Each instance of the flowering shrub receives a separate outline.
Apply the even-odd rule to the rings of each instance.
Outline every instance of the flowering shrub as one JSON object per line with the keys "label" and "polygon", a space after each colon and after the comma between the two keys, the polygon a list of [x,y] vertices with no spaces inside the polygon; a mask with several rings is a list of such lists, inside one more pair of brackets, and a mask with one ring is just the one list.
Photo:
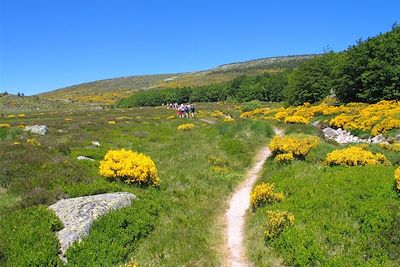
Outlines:
{"label": "flowering shrub", "polygon": [[213,166],[209,169],[213,172],[217,174],[228,174],[230,171],[228,167],[224,166]]}
{"label": "flowering shrub", "polygon": [[253,117],[257,115],[267,115],[272,113],[275,112],[273,109],[267,108],[257,108],[253,110],[241,113],[240,118],[249,118]]}
{"label": "flowering shrub", "polygon": [[138,267],[138,265],[135,261],[131,260],[129,263],[118,266],[120,267]]}
{"label": "flowering shrub", "polygon": [[117,124],[116,121],[112,120],[110,120],[109,122],[108,120],[108,125],[116,125]]}
{"label": "flowering shrub", "polygon": [[288,154],[292,154],[292,156],[303,157],[307,155],[311,149],[319,144],[319,138],[315,136],[299,135],[295,135],[291,136],[276,136],[270,141],[269,147],[273,153],[278,154],[287,154],[283,156],[280,156],[277,160],[289,159],[291,156]]}
{"label": "flowering shrub", "polygon": [[168,120],[174,119],[177,118],[173,115],[171,115],[166,118]]}
{"label": "flowering shrub", "polygon": [[34,146],[40,146],[40,143],[34,138],[29,138],[31,139],[27,139],[27,144]]}
{"label": "flowering shrub", "polygon": [[210,115],[215,118],[220,117],[224,117],[225,116],[224,113],[218,110],[216,110]]}
{"label": "flowering shrub", "polygon": [[23,114],[18,114],[19,119],[20,118],[23,118],[27,115]]}
{"label": "flowering shrub", "polygon": [[226,117],[226,119],[225,117],[223,121],[226,122],[232,122],[236,120],[231,117]]}
{"label": "flowering shrub", "polygon": [[304,124],[308,124],[310,119],[306,119],[306,118],[302,116],[297,116],[297,115],[295,116],[288,116],[284,118],[284,122],[287,123],[293,123]]}
{"label": "flowering shrub", "polygon": [[267,219],[264,225],[264,232],[266,240],[270,240],[280,234],[283,230],[289,226],[294,224],[295,218],[293,214],[286,211],[267,211]]}
{"label": "flowering shrub", "polygon": [[10,128],[10,124],[4,123],[0,123],[0,128]]}
{"label": "flowering shrub", "polygon": [[73,119],[71,118],[65,118],[64,121],[73,121]]}
{"label": "flowering shrub", "polygon": [[250,196],[250,202],[253,209],[264,206],[268,203],[279,202],[284,199],[284,195],[283,192],[274,192],[275,188],[275,184],[264,183],[262,183],[258,185],[251,191]]}
{"label": "flowering shrub", "polygon": [[11,115],[6,116],[6,118],[16,118],[16,115],[11,114]]}
{"label": "flowering shrub", "polygon": [[100,163],[99,171],[100,175],[107,177],[112,179],[119,178],[123,180],[127,183],[152,184],[158,186],[160,181],[155,164],[151,158],[141,153],[134,152],[130,150],[121,149],[119,150],[109,150],[104,157],[104,158]]}
{"label": "flowering shrub", "polygon": [[365,145],[356,145],[358,146],[353,146],[343,149],[339,149],[332,152],[328,154],[325,161],[329,165],[343,165],[347,166],[366,165],[379,165],[381,164],[386,165],[390,164],[386,157],[382,154],[378,153],[374,154],[370,151],[366,149],[368,147]]}
{"label": "flowering shrub", "polygon": [[258,108],[251,111],[244,112],[239,116],[242,118],[258,118],[270,120],[276,120],[288,123],[301,123],[305,124],[310,122],[317,115],[334,116],[329,122],[332,126],[343,128],[349,131],[354,130],[359,130],[370,133],[373,135],[384,134],[393,129],[400,129],[400,101],[390,101],[384,100],[374,104],[358,103],[349,103],[345,105],[338,106],[334,106],[332,102],[324,101],[321,104],[312,106],[306,103],[300,106],[292,106],[285,108],[277,108],[273,109],[265,108]]}
{"label": "flowering shrub", "polygon": [[188,124],[183,124],[178,126],[178,130],[187,131],[191,130],[195,127],[193,123],[186,123]]}
{"label": "flowering shrub", "polygon": [[294,159],[293,153],[284,153],[276,155],[275,160],[275,161],[280,162],[288,162]]}
{"label": "flowering shrub", "polygon": [[400,193],[400,167],[396,169],[395,172],[395,180],[396,188]]}
{"label": "flowering shrub", "polygon": [[381,143],[382,144],[378,144],[378,146],[384,149],[391,151],[400,152],[400,143],[395,143],[391,144]]}

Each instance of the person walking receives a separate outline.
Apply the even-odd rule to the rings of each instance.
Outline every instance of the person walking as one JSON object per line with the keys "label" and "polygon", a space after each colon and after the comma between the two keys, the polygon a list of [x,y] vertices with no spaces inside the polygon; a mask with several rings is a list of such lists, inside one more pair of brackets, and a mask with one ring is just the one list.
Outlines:
{"label": "person walking", "polygon": [[195,118],[195,108],[194,104],[191,104],[190,107],[190,116],[191,118]]}

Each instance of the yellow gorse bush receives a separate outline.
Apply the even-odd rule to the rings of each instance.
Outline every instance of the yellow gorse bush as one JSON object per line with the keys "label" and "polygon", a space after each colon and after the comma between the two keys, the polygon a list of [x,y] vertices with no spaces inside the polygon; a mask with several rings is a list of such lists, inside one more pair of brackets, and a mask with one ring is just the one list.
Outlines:
{"label": "yellow gorse bush", "polygon": [[270,240],[280,234],[283,230],[289,226],[293,225],[295,221],[295,217],[292,213],[285,211],[267,211],[267,217],[266,221],[264,225],[264,232],[266,240]]}
{"label": "yellow gorse bush", "polygon": [[0,128],[10,128],[10,124],[4,123],[0,123]]}
{"label": "yellow gorse bush", "polygon": [[211,112],[211,116],[215,118],[220,117],[224,117],[225,116],[224,113],[218,110],[215,110],[212,114]]}
{"label": "yellow gorse bush", "polygon": [[233,122],[236,120],[231,117],[226,117],[226,119],[225,117],[223,121],[226,122]]}
{"label": "yellow gorse bush", "polygon": [[193,123],[189,123],[185,124],[179,125],[177,129],[179,130],[186,131],[192,130],[195,126]]}
{"label": "yellow gorse bush", "polygon": [[[294,135],[290,136],[276,136],[273,138],[268,146],[274,154],[277,154],[278,160],[287,160],[294,157],[294,156],[299,157],[303,157],[307,155],[311,149],[319,144],[319,138],[315,136],[301,135]],[[281,156],[278,155],[285,154]]]}
{"label": "yellow gorse bush", "polygon": [[400,143],[396,143],[390,144],[380,143],[382,144],[378,144],[378,146],[384,149],[391,151],[400,152]]}
{"label": "yellow gorse bush", "polygon": [[333,106],[329,98],[318,105],[313,106],[307,103],[300,106],[292,106],[285,108],[277,108],[273,109],[265,108],[260,108],[250,111],[241,113],[241,118],[260,118],[268,120],[276,120],[288,123],[297,123],[304,124],[308,123],[314,118],[319,115],[331,116],[335,116],[329,120],[330,125],[348,130],[359,130],[371,133],[373,135],[384,134],[393,129],[400,129],[400,101],[390,101],[384,100],[374,104],[358,103],[349,103],[345,105],[337,106]]}
{"label": "yellow gorse bush", "polygon": [[129,150],[122,149],[118,150],[109,150],[104,157],[104,159],[100,162],[99,171],[100,175],[113,179],[119,178],[123,180],[127,183],[152,184],[152,185],[159,186],[160,181],[155,164],[151,158],[141,153],[139,153]]}
{"label": "yellow gorse bush", "polygon": [[34,138],[29,138],[31,139],[27,139],[27,144],[34,146],[40,146],[40,143]]}
{"label": "yellow gorse bush", "polygon": [[367,149],[367,145],[355,145],[357,146],[352,146],[343,149],[339,149],[327,154],[326,160],[325,160],[328,165],[342,165],[347,166],[368,165],[389,165],[390,163],[384,155],[379,153],[375,154],[368,150]]}
{"label": "yellow gorse bush", "polygon": [[109,122],[108,120],[108,125],[116,125],[117,124],[116,121],[112,120],[110,120]]}
{"label": "yellow gorse bush", "polygon": [[396,188],[400,193],[400,167],[396,169],[395,172],[395,182]]}
{"label": "yellow gorse bush", "polygon": [[168,120],[174,119],[177,117],[173,115],[171,115],[165,118]]}
{"label": "yellow gorse bush", "polygon": [[291,123],[304,124],[308,124],[310,120],[310,118],[304,118],[306,117],[295,115],[297,116],[288,116],[284,118],[284,122],[287,123]]}
{"label": "yellow gorse bush", "polygon": [[281,154],[277,154],[275,158],[275,161],[280,162],[288,162],[293,160],[294,158],[293,153],[283,153]]}
{"label": "yellow gorse bush", "polygon": [[284,199],[284,195],[283,192],[275,192],[275,186],[272,182],[272,184],[266,183],[262,183],[258,185],[251,191],[250,196],[250,202],[253,209],[258,208],[256,207],[261,207],[269,203],[278,202],[282,201]]}
{"label": "yellow gorse bush", "polygon": [[138,264],[133,260],[129,261],[131,262],[121,265],[118,266],[120,267],[138,267]]}

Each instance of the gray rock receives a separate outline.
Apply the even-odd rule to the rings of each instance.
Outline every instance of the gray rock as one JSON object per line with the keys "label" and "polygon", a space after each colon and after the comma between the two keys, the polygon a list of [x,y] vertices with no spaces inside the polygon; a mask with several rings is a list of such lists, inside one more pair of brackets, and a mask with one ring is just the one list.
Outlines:
{"label": "gray rock", "polygon": [[47,126],[43,125],[35,125],[31,126],[26,126],[24,129],[24,131],[29,131],[35,134],[42,135],[46,135],[48,133],[48,129]]}
{"label": "gray rock", "polygon": [[313,126],[316,127],[320,127],[321,126],[321,122],[319,120],[317,121],[316,121],[310,124]]}
{"label": "gray rock", "polygon": [[376,136],[371,139],[371,142],[375,144],[387,142],[386,138],[381,134],[380,134]]}
{"label": "gray rock", "polygon": [[92,145],[99,147],[100,147],[100,143],[97,141],[92,141]]}
{"label": "gray rock", "polygon": [[94,161],[94,159],[89,157],[83,156],[79,156],[78,155],[77,160],[85,160]]}
{"label": "gray rock", "polygon": [[339,134],[336,130],[330,127],[326,127],[328,128],[325,128],[321,131],[323,132],[326,139],[335,139]]}
{"label": "gray rock", "polygon": [[116,193],[111,193],[88,196],[66,199],[60,200],[48,208],[53,210],[65,227],[56,234],[59,240],[62,254],[60,256],[63,261],[67,261],[63,256],[69,247],[74,241],[79,241],[89,233],[89,230],[94,220],[107,213],[113,210],[129,206],[136,196],[130,193],[124,192],[120,192]]}
{"label": "gray rock", "polygon": [[387,143],[386,139],[383,135],[379,135],[372,138],[364,139],[358,137],[351,134],[351,132],[339,128],[335,130],[335,129],[328,127],[322,130],[324,134],[325,139],[335,140],[336,142],[340,144],[355,143],[372,143],[376,144],[381,143]]}

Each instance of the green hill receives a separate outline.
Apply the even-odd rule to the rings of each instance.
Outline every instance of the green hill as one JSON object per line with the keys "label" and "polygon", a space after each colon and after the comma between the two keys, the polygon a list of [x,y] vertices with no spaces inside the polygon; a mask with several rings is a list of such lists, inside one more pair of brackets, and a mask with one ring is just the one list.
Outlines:
{"label": "green hill", "polygon": [[138,90],[162,87],[167,87],[172,88],[188,86],[199,86],[225,82],[241,75],[252,75],[267,72],[279,72],[285,69],[293,68],[299,65],[305,61],[316,56],[317,55],[303,55],[275,57],[225,64],[212,69],[194,72],[171,74],[161,74],[149,75],[131,76],[101,80],[71,86],[40,94],[39,96],[46,99],[57,100],[63,99],[75,102],[111,104],[116,102],[120,98],[129,96],[133,92]]}

